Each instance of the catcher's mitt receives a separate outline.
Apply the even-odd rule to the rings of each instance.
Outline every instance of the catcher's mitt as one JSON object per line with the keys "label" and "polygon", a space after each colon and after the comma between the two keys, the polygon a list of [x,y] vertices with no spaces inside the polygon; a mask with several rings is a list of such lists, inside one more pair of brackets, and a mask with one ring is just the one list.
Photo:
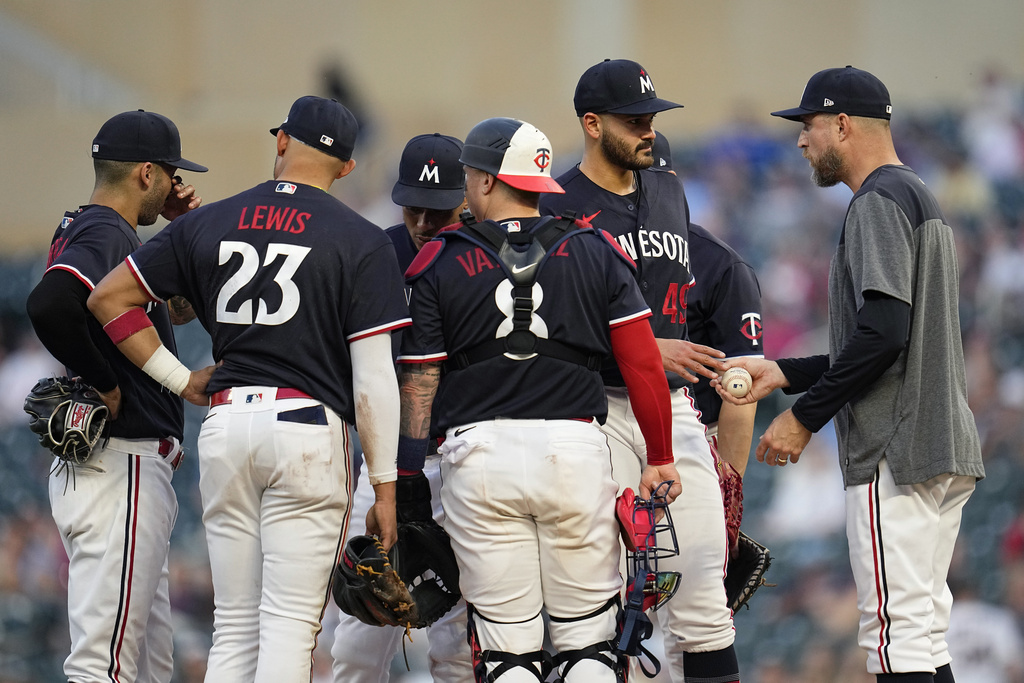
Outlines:
{"label": "catcher's mitt", "polygon": [[355,536],[347,542],[341,561],[335,571],[333,590],[335,601],[343,611],[370,625],[420,628],[430,625],[450,610],[461,597],[458,587],[459,571],[447,534],[435,521],[398,523],[398,542],[386,555],[377,539],[367,536]]}
{"label": "catcher's mitt", "polygon": [[757,589],[763,585],[774,586],[765,582],[764,575],[772,562],[769,550],[749,537],[744,532],[738,531],[738,553],[728,561],[725,585],[728,606],[734,612],[747,603]]}
{"label": "catcher's mitt", "polygon": [[52,451],[58,458],[76,464],[83,464],[89,457],[94,447],[102,435],[109,415],[109,410],[95,390],[77,379],[72,380],[66,377],[41,378],[29,393],[24,402],[24,409],[30,416],[29,427],[38,437],[40,444]]}

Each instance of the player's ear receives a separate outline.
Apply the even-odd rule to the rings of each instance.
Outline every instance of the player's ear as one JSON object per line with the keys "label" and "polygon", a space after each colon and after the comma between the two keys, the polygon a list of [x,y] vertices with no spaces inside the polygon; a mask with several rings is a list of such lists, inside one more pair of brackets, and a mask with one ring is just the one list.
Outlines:
{"label": "player's ear", "polygon": [[835,123],[837,130],[838,137],[840,141],[844,140],[849,133],[850,129],[851,121],[850,117],[844,113],[840,113],[835,118]]}
{"label": "player's ear", "polygon": [[580,117],[581,126],[587,136],[596,139],[600,138],[602,130],[602,122],[599,115],[589,112]]}
{"label": "player's ear", "polygon": [[156,165],[151,162],[142,162],[136,167],[135,172],[140,184],[143,189],[147,189],[154,183],[157,170]]}
{"label": "player's ear", "polygon": [[354,159],[350,159],[344,163],[341,169],[336,176],[336,180],[342,178],[346,176],[353,171],[356,165],[356,161]]}
{"label": "player's ear", "polygon": [[278,130],[276,138],[277,156],[282,156],[287,148],[290,138],[284,131]]}

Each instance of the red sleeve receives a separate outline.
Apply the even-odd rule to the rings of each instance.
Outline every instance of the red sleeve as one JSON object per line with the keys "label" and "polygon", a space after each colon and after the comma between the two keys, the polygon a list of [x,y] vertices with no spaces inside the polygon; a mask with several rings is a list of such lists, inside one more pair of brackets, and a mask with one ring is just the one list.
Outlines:
{"label": "red sleeve", "polygon": [[647,462],[652,465],[661,465],[673,463],[672,442],[672,420],[671,401],[660,352],[654,337],[649,321],[644,318],[611,329],[611,340],[613,353],[625,381],[631,405],[647,444]]}

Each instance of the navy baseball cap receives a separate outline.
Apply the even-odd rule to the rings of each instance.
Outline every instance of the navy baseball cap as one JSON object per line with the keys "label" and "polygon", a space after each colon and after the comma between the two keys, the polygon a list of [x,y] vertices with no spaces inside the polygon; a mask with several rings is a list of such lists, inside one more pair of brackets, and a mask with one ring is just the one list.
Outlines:
{"label": "navy baseball cap", "polygon": [[577,116],[582,117],[585,113],[650,114],[684,106],[657,97],[650,75],[639,63],[628,60],[607,60],[588,68],[579,80],[574,97],[574,104]]}
{"label": "navy baseball cap", "polygon": [[315,96],[304,96],[295,101],[283,123],[278,127],[269,130],[274,136],[281,129],[290,136],[324,153],[346,161],[351,159],[358,132],[358,124],[353,114],[343,105],[333,99],[327,99]]}
{"label": "navy baseball cap", "polygon": [[414,207],[438,210],[453,209],[463,203],[465,195],[465,176],[463,166],[459,161],[463,146],[462,140],[452,137],[434,133],[414,137],[406,145],[401,158],[398,179],[393,188],[391,196],[395,204],[406,207]]}
{"label": "navy baseball cap", "polygon": [[868,117],[890,120],[892,110],[891,101],[887,88],[879,79],[870,73],[848,65],[843,68],[833,68],[820,71],[812,76],[805,87],[799,107],[772,112],[771,115],[798,122],[804,115],[823,112],[835,114],[844,113],[850,116]]}
{"label": "navy baseball cap", "polygon": [[653,170],[672,171],[672,160],[670,146],[666,137],[660,131],[655,131],[655,139],[652,145],[652,154],[654,159],[654,163],[651,167]]}
{"label": "navy baseball cap", "polygon": [[180,136],[175,124],[166,117],[153,112],[147,112],[141,109],[116,115],[105,122],[92,142],[92,158],[118,161],[163,163],[179,169],[197,172],[207,172],[208,168],[182,158]]}
{"label": "navy baseball cap", "polygon": [[560,185],[551,177],[552,149],[549,140],[544,133],[531,124],[516,119],[499,117],[487,119],[477,124],[467,136],[460,160],[463,165],[481,170],[492,175],[512,187],[533,193],[565,193]]}

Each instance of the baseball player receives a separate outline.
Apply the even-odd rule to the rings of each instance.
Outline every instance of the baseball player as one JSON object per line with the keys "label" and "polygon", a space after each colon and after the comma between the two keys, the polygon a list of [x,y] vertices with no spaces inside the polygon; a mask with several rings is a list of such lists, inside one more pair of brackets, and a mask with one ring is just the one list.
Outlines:
{"label": "baseball player", "polygon": [[[573,102],[584,133],[585,149],[581,163],[557,179],[566,194],[545,196],[541,210],[554,215],[573,208],[600,229],[609,232],[636,263],[636,280],[653,315],[649,321],[659,345],[672,396],[674,456],[686,492],[671,507],[674,521],[688,530],[679,536],[680,554],[663,563],[663,568],[681,572],[679,593],[657,613],[665,638],[665,647],[673,681],[739,681],[738,665],[733,645],[734,631],[723,582],[727,556],[724,510],[715,458],[706,439],[689,384],[702,375],[713,379],[725,354],[710,347],[691,343],[687,337],[687,291],[694,285],[688,239],[689,212],[681,181],[670,174],[651,171],[654,115],[681,105],[657,97],[650,74],[638,63],[628,60],[607,60],[587,69],[578,82]],[[616,481],[621,489],[634,481],[650,450],[635,426],[635,400],[614,367],[605,367],[603,374],[609,405],[609,417],[603,428],[610,441]]]}
{"label": "baseball player", "polygon": [[[391,353],[390,331],[410,323],[393,246],[382,231],[326,192],[355,168],[352,153],[358,127],[353,115],[337,101],[309,96],[297,99],[283,124],[271,130],[276,142],[275,179],[196,211],[169,226],[110,274],[95,290],[88,305],[124,354],[172,392],[210,406],[199,437],[200,486],[215,598],[214,631],[206,679],[212,682],[309,683],[312,655],[348,519],[353,424],[358,425],[375,500],[366,524],[389,547],[396,538],[394,490],[398,410],[397,384]],[[185,291],[212,340],[217,367],[207,387],[199,387],[187,369],[170,356],[138,315],[139,305]]]}
{"label": "baseball player", "polygon": [[[390,227],[385,231],[395,247],[400,269],[404,272],[422,247],[442,228],[457,222],[460,213],[466,208],[464,174],[459,158],[462,151],[462,142],[456,138],[435,133],[413,137],[407,144],[400,160],[399,177],[392,190],[392,200],[402,208],[403,222]],[[336,628],[332,653],[334,660],[334,678],[337,683],[385,683],[390,679],[389,665],[399,647],[404,630],[397,627],[375,627],[343,612]],[[427,629],[429,667],[434,680],[440,683],[473,683],[472,663],[466,637],[466,612],[464,600]],[[440,458],[433,448],[420,473],[402,468],[403,463],[399,462],[398,509],[400,521],[404,509],[402,495],[407,483],[414,487],[416,477],[425,477],[431,496],[433,518],[443,526],[443,512],[440,502]],[[367,469],[362,467],[353,498],[349,536],[365,534],[364,518],[372,502],[372,490],[367,479]]]}
{"label": "baseball player", "polygon": [[[762,324],[760,287],[753,268],[728,245],[699,225],[690,222],[688,243],[694,284],[686,293],[686,325],[690,341],[717,349],[726,354],[726,358],[743,357],[763,358]],[[723,462],[732,466],[740,476],[744,474],[748,463],[756,411],[756,402],[742,406],[724,403],[706,378],[700,377],[693,390],[707,438]],[[654,160],[653,169],[674,174],[670,146],[664,135],[657,131],[652,150]]]}
{"label": "baseball player", "polygon": [[808,80],[799,106],[772,114],[802,123],[797,145],[809,161],[816,184],[826,187],[844,183],[854,192],[829,275],[829,355],[775,361],[742,359],[731,362],[750,369],[754,384],[743,400],[718,392],[739,405],[761,398],[776,388],[806,393],[771,423],[756,448],[756,458],[773,466],[797,462],[812,434],[834,418],[845,485],[849,550],[861,614],[858,642],[867,654],[867,668],[880,681],[951,683],[954,679],[946,639],[952,599],[946,580],[964,506],[984,472],[977,430],[967,401],[964,362],[958,313],[958,268],[954,236],[933,196],[915,172],[898,159],[890,132],[891,101],[885,85],[870,73],[849,66],[819,71]]}
{"label": "baseball player", "polygon": [[[89,313],[85,302],[97,282],[141,244],[136,227],[155,223],[158,216],[171,219],[199,206],[202,200],[176,174],[178,169],[204,173],[207,168],[182,158],[178,128],[165,116],[140,110],[118,114],[104,123],[92,143],[95,184],[89,203],[65,214],[53,238],[44,275],[28,297],[27,309],[37,336],[55,358],[99,392],[115,419],[109,423],[109,439],[99,442],[86,463],[56,470],[48,483],[52,513],[69,558],[68,600],[71,652],[64,664],[64,675],[76,683],[128,681],[169,683],[172,672],[172,640],[167,558],[170,535],[178,512],[171,479],[181,457],[184,420],[182,403],[122,356]],[[191,319],[187,302],[168,298],[167,305],[155,304],[140,312],[172,354],[175,348],[171,324]]]}
{"label": "baseball player", "polygon": [[466,196],[474,219],[458,230],[444,231],[421,251],[406,274],[413,287],[410,308],[414,322],[401,347],[402,427],[399,458],[423,457],[432,418],[445,439],[441,447],[445,525],[460,567],[460,587],[470,607],[470,635],[477,681],[543,681],[552,665],[544,646],[543,608],[548,612],[554,661],[565,681],[616,681],[622,665],[612,652],[619,590],[617,526],[613,511],[615,492],[606,440],[596,424],[605,419],[607,406],[598,367],[604,356],[615,355],[636,401],[637,418],[650,444],[650,466],[633,483],[645,498],[661,480],[678,480],[672,464],[668,394],[657,348],[646,319],[650,314],[632,277],[631,264],[606,235],[567,219],[541,218],[537,209],[540,192],[562,192],[550,176],[551,146],[545,135],[527,122],[498,117],[480,122],[467,136],[461,159],[467,171]]}

